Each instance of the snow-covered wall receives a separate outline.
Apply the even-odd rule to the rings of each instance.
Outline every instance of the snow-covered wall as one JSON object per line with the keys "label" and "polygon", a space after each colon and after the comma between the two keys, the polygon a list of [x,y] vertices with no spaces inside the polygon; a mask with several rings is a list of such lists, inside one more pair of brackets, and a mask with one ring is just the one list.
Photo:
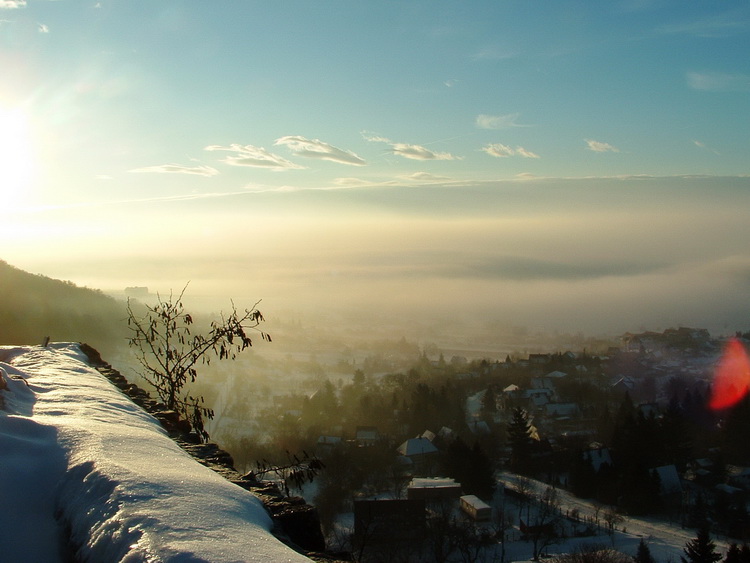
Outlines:
{"label": "snow-covered wall", "polygon": [[310,561],[280,542],[270,532],[272,522],[259,499],[196,462],[167,436],[158,422],[124,396],[90,365],[77,344],[56,344],[49,347],[0,348],[0,365],[7,373],[7,389],[0,391],[0,451],[0,527],[4,535],[2,554],[18,561],[63,561],[66,549],[74,548],[76,560],[97,562],[174,561]]}

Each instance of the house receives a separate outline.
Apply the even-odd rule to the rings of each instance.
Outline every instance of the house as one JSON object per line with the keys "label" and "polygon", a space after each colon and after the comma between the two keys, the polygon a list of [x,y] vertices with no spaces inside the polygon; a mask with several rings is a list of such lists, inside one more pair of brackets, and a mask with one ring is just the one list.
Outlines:
{"label": "house", "polygon": [[491,519],[492,513],[491,507],[483,501],[474,495],[465,495],[460,497],[460,506],[461,510],[470,516],[474,521],[487,521]]}
{"label": "house", "polygon": [[555,418],[572,417],[578,416],[580,413],[580,409],[577,403],[549,403],[545,405],[545,412],[546,416]]}
{"label": "house", "polygon": [[523,392],[523,398],[528,400],[530,409],[538,409],[550,402],[553,392],[548,389],[530,389]]}
{"label": "house", "polygon": [[397,452],[401,455],[410,459],[415,473],[430,473],[436,460],[438,450],[428,438],[420,437],[406,440],[397,448]]}
{"label": "house", "polygon": [[604,447],[595,447],[583,452],[584,459],[590,462],[595,472],[598,472],[601,467],[605,463],[612,466],[612,460],[609,449]]}
{"label": "house", "polygon": [[661,494],[664,495],[680,494],[682,491],[682,484],[677,470],[675,465],[668,465],[654,468],[650,471],[657,473],[659,477]]}
{"label": "house", "polygon": [[545,389],[554,392],[555,388],[555,384],[552,378],[548,377],[536,377],[531,379],[531,385],[532,389],[539,390]]}
{"label": "house", "polygon": [[548,364],[551,360],[551,354],[529,354],[528,361],[530,365],[543,365]]}
{"label": "house", "polygon": [[429,430],[425,430],[420,437],[428,439],[431,443],[435,440],[436,436],[437,435]]}
{"label": "house", "polygon": [[319,435],[316,445],[317,451],[320,453],[328,452],[333,449],[337,446],[342,443],[342,438],[339,436],[335,436]]}
{"label": "house", "polygon": [[450,478],[413,478],[407,489],[407,499],[421,499],[429,503],[433,503],[447,501],[456,501],[461,497],[462,491],[461,484]]}
{"label": "house", "polygon": [[377,428],[372,426],[357,426],[356,429],[355,439],[358,445],[363,446],[370,446],[375,444],[380,438]]}
{"label": "house", "polygon": [[750,491],[750,468],[738,466],[729,465],[727,466],[728,480],[728,484],[746,491]]}

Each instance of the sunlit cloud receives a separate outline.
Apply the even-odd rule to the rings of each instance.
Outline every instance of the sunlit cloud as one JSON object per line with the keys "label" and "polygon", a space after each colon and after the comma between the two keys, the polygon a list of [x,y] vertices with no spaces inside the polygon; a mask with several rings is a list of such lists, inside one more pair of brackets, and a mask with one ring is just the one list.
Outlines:
{"label": "sunlit cloud", "polygon": [[0,0],[0,9],[12,9],[25,8],[27,4],[26,0]]}
{"label": "sunlit cloud", "polygon": [[594,140],[588,140],[587,138],[586,142],[589,150],[596,152],[620,152],[618,148],[615,147],[608,143]]}
{"label": "sunlit cloud", "polygon": [[385,137],[372,133],[366,131],[362,131],[361,134],[364,139],[370,142],[380,142],[389,144],[393,142]]}
{"label": "sunlit cloud", "polygon": [[510,113],[512,114],[498,115],[493,115],[481,114],[476,117],[475,123],[478,128],[483,129],[488,129],[492,130],[519,127],[527,127],[529,126],[517,123],[521,113]]}
{"label": "sunlit cloud", "polygon": [[317,139],[310,139],[300,136],[285,136],[276,140],[274,144],[287,146],[296,156],[330,161],[349,165],[362,166],[366,164],[366,161],[351,151],[338,148]]}
{"label": "sunlit cloud", "polygon": [[443,182],[451,179],[446,176],[437,175],[425,172],[417,172],[412,174],[404,175],[399,176],[399,178],[409,181],[418,182]]}
{"label": "sunlit cloud", "polygon": [[278,171],[296,169],[304,169],[304,167],[281,157],[268,151],[264,148],[251,145],[245,145],[233,144],[229,146],[209,145],[203,150],[212,151],[226,151],[234,153],[234,154],[225,158],[221,162],[234,166],[241,166],[263,168]]}
{"label": "sunlit cloud", "polygon": [[460,158],[447,152],[435,152],[430,150],[423,146],[403,143],[392,143],[392,150],[393,154],[409,159],[416,160],[456,160]]}
{"label": "sunlit cloud", "polygon": [[398,175],[395,179],[376,181],[353,177],[342,177],[334,180],[334,185],[340,187],[383,187],[406,186],[437,184],[456,183],[450,177],[423,172],[415,172],[417,173]]}
{"label": "sunlit cloud", "polygon": [[519,146],[514,149],[507,145],[497,143],[489,144],[481,149],[489,155],[498,158],[505,158],[515,156],[520,156],[526,158],[540,158],[538,155],[524,148]]}
{"label": "sunlit cloud", "polygon": [[360,187],[369,187],[381,185],[380,183],[374,182],[372,181],[354,177],[340,177],[342,178],[337,178],[333,181],[334,185],[341,187],[351,187],[355,188]]}
{"label": "sunlit cloud", "polygon": [[160,173],[173,174],[171,173],[196,175],[208,177],[218,175],[219,171],[214,168],[207,166],[196,166],[192,167],[173,164],[168,164],[166,165],[159,165],[139,168],[130,170],[130,172],[139,173]]}
{"label": "sunlit cloud", "polygon": [[462,158],[447,152],[435,152],[421,145],[394,142],[383,136],[362,132],[363,138],[371,142],[378,142],[391,145],[391,153],[408,159],[426,161],[431,160],[460,160]]}
{"label": "sunlit cloud", "polygon": [[686,79],[689,87],[696,90],[720,92],[721,91],[750,91],[750,75],[738,73],[733,74],[713,72],[702,73],[698,72],[688,72]]}

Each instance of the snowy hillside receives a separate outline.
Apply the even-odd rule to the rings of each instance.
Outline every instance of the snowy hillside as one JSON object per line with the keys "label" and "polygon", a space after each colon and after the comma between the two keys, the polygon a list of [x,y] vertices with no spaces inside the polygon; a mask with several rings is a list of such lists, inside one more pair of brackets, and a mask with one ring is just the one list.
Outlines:
{"label": "snowy hillside", "polygon": [[76,344],[56,344],[49,347],[0,348],[0,430],[0,528],[3,532],[2,560],[52,563],[65,561],[71,545],[78,561],[136,562],[145,561],[217,562],[242,561],[310,561],[279,542],[270,532],[271,520],[258,499],[193,460],[165,434],[158,422],[124,396],[86,362],[86,358]]}

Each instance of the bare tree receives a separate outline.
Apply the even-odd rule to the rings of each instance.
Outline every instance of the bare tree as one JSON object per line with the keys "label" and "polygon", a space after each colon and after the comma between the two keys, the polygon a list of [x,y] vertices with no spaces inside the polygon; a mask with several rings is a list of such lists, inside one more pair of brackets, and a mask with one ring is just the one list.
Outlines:
{"label": "bare tree", "polygon": [[189,421],[192,428],[204,442],[208,438],[203,419],[213,419],[213,411],[205,405],[203,397],[191,395],[185,388],[188,381],[194,383],[199,374],[197,370],[200,365],[210,364],[211,358],[234,359],[236,354],[253,345],[247,332],[256,331],[264,341],[271,341],[270,336],[257,327],[265,320],[256,305],[239,313],[232,303],[232,312],[227,316],[222,315],[220,321],[212,321],[207,334],[192,334],[193,317],[185,311],[182,301],[187,285],[176,298],[171,292],[166,300],[157,294],[157,302],[154,306],[146,305],[143,315],[136,314],[133,303],[127,300],[128,326],[132,333],[128,343],[136,350],[136,356],[142,368],[142,376],[154,389],[167,408],[176,411]]}
{"label": "bare tree", "polygon": [[623,522],[623,517],[617,513],[614,507],[608,507],[605,511],[603,515],[603,519],[607,525],[607,532],[610,536],[611,542],[614,547],[614,533],[617,525]]}
{"label": "bare tree", "polygon": [[547,487],[537,501],[535,509],[535,514],[529,523],[521,522],[521,531],[532,543],[532,558],[537,561],[543,550],[557,541],[559,537],[559,530],[561,517],[560,510],[560,501],[558,497],[557,490],[552,487]]}
{"label": "bare tree", "polygon": [[585,546],[581,546],[573,552],[559,555],[552,559],[552,563],[632,563],[633,559],[629,556],[625,554],[606,547],[602,545],[589,545]]}

